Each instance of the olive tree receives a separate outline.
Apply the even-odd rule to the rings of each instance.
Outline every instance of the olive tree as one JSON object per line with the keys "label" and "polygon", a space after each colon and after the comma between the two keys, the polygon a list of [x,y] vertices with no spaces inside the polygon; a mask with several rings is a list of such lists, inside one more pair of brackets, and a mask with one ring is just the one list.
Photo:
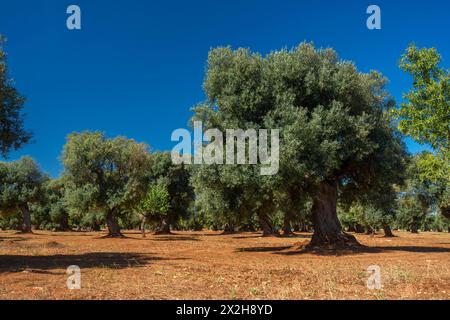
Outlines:
{"label": "olive tree", "polygon": [[[144,217],[142,225],[142,233],[145,238],[145,224],[147,219],[154,220],[162,221],[160,226],[156,233],[156,234],[167,233],[163,231],[165,231],[168,224],[167,215],[170,209],[170,196],[168,190],[168,181],[165,179],[161,179],[150,186],[148,191],[144,198],[138,205],[137,211]],[[170,228],[169,231],[170,234]]]}
{"label": "olive tree", "polygon": [[[178,219],[187,215],[189,207],[194,198],[194,192],[190,182],[191,171],[189,167],[182,164],[173,164],[170,153],[166,152],[156,152],[151,154],[149,167],[147,173],[147,179],[150,183],[150,188],[149,192],[158,185],[164,184],[168,194],[169,205],[165,214],[161,214],[153,215],[153,217],[158,219],[158,225],[156,229],[156,234],[170,234],[170,226]],[[147,215],[152,213],[146,212]]]}
{"label": "olive tree", "polygon": [[148,183],[146,179],[149,163],[149,155],[147,145],[122,137],[111,139],[106,138],[102,132],[84,132],[82,133],[73,133],[68,136],[66,144],[63,149],[62,160],[64,167],[64,178],[66,182],[65,193],[65,204],[73,212],[80,214],[100,213],[104,215],[108,229],[108,237],[122,237],[117,220],[117,216],[134,205],[142,196]]}
{"label": "olive tree", "polygon": [[4,162],[0,162],[0,212],[5,215],[17,213],[17,211],[21,211],[23,218],[21,227],[21,231],[25,233],[32,233],[31,220],[30,205],[40,201],[44,193],[43,185],[48,178],[40,169],[37,163],[31,157],[23,157],[17,161],[8,163]]}
{"label": "olive tree", "polygon": [[0,34],[0,154],[5,158],[11,150],[15,150],[19,148],[24,144],[28,143],[31,137],[30,133],[23,128],[23,116],[22,111],[25,101],[24,97],[19,93],[13,85],[13,81],[9,77],[6,62],[6,54],[3,49],[3,45],[5,40]]}
{"label": "olive tree", "polygon": [[[399,178],[404,166],[405,147],[400,136],[392,126],[387,111],[395,104],[384,89],[386,79],[376,72],[366,73],[359,72],[353,63],[341,60],[332,49],[315,49],[312,44],[304,43],[292,50],[275,51],[264,57],[245,49],[218,48],[211,51],[209,55],[204,86],[208,101],[195,109],[196,117],[204,120],[207,128],[280,129],[280,171],[293,178],[288,182],[302,186],[302,190],[312,198],[312,217],[314,232],[311,245],[344,245],[357,242],[354,237],[343,232],[337,213],[338,197],[348,198],[369,192],[372,187],[383,184],[391,185]],[[277,177],[257,177],[251,174],[250,179],[245,179],[248,192],[259,197],[260,209],[271,210],[274,199],[271,193],[279,184]]]}

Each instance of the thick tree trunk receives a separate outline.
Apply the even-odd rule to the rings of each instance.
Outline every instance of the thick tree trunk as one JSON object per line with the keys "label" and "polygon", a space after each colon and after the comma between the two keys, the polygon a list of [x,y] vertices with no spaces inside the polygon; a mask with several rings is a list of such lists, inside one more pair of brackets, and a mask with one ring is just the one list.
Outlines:
{"label": "thick tree trunk", "polygon": [[413,226],[410,231],[410,232],[414,234],[418,234],[419,233],[419,229],[418,226]]}
{"label": "thick tree trunk", "polygon": [[260,225],[262,229],[263,233],[263,237],[279,236],[279,232],[278,231],[273,225],[273,223],[268,215],[264,213],[259,213],[258,216]]}
{"label": "thick tree trunk", "polygon": [[92,231],[99,232],[97,231],[101,231],[101,227],[99,223],[95,222],[94,223],[92,226]]}
{"label": "thick tree trunk", "polygon": [[293,235],[292,228],[291,229],[291,224],[289,215],[286,214],[284,217],[283,226],[283,234],[284,236],[288,236]]}
{"label": "thick tree trunk", "polygon": [[106,222],[108,229],[108,237],[115,238],[122,238],[123,236],[120,230],[120,226],[118,224],[114,215],[113,211],[109,211],[106,217]]}
{"label": "thick tree trunk", "polygon": [[225,235],[237,233],[236,232],[234,224],[230,223],[227,223],[224,227],[222,234]]}
{"label": "thick tree trunk", "polygon": [[68,217],[67,215],[64,215],[61,220],[60,223],[59,230],[62,231],[70,231],[70,229]]}
{"label": "thick tree trunk", "polygon": [[450,206],[446,207],[442,207],[440,208],[441,212],[442,215],[448,219],[450,219]]}
{"label": "thick tree trunk", "polygon": [[333,245],[331,246],[344,247],[350,245],[354,245],[358,244],[355,237],[342,231],[342,227],[337,216],[337,200],[338,196],[337,191],[337,181],[325,181],[320,183],[318,193],[313,202],[312,213],[312,217],[314,229],[314,233],[309,246],[311,247]]}
{"label": "thick tree trunk", "polygon": [[159,225],[156,229],[155,231],[155,235],[166,235],[171,234],[169,221],[168,216],[163,216]]}
{"label": "thick tree trunk", "polygon": [[356,225],[355,227],[355,231],[356,233],[360,233],[360,234],[365,232],[364,227],[360,225]]}
{"label": "thick tree trunk", "polygon": [[20,207],[23,215],[23,219],[21,227],[21,232],[24,233],[32,233],[31,218],[31,216],[28,205],[26,204],[25,204]]}
{"label": "thick tree trunk", "polygon": [[395,237],[389,225],[385,225],[383,228],[385,238],[386,237]]}

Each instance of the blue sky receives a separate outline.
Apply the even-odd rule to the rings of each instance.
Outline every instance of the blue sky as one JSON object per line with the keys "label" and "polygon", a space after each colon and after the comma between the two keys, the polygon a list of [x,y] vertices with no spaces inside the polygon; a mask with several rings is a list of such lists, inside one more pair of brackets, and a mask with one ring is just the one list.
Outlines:
{"label": "blue sky", "polygon": [[[3,1],[0,5],[0,33],[6,36],[10,76],[14,78],[17,87],[28,99],[26,106],[26,126],[34,132],[34,142],[11,154],[11,161],[27,154],[38,160],[44,170],[56,177],[62,170],[59,158],[67,134],[73,131],[92,130],[105,131],[108,136],[124,135],[149,144],[153,150],[169,150],[174,146],[169,137],[174,129],[185,128],[191,115],[190,108],[204,99],[202,83],[208,49],[219,46],[245,47],[264,53],[284,47],[290,48],[305,40],[314,42],[318,47],[334,47],[342,58],[354,61],[361,71],[378,70],[390,79],[389,90],[399,102],[411,84],[410,79],[397,68],[398,59],[410,42],[414,42],[420,46],[436,46],[444,58],[443,65],[450,66],[449,18],[450,2],[443,0],[418,1],[414,0],[367,1],[359,0],[337,1],[324,0],[306,1],[260,0],[192,1],[82,0],[64,1],[60,0]],[[80,5],[82,15],[82,30],[70,31],[66,28],[66,8],[72,4]],[[366,8],[372,4],[380,5],[382,12],[382,30],[367,30],[366,25]],[[408,140],[409,151],[416,152],[423,148]]]}

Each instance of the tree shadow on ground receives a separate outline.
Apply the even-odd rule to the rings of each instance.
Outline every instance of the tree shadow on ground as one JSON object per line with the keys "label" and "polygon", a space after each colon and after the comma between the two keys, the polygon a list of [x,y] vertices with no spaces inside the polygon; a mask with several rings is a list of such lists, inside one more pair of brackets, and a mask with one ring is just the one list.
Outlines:
{"label": "tree shadow on ground", "polygon": [[76,265],[82,268],[99,268],[120,269],[133,267],[134,268],[144,266],[154,261],[165,260],[163,258],[135,253],[94,252],[90,253],[71,255],[27,256],[29,255],[0,255],[0,273],[13,272],[21,272],[25,270],[29,270],[43,273],[47,270],[56,269],[65,269],[72,265]]}
{"label": "tree shadow on ground", "polygon": [[450,248],[440,247],[430,247],[408,246],[396,246],[391,247],[387,246],[380,246],[370,247],[362,245],[337,250],[332,248],[308,248],[305,246],[301,247],[295,246],[262,247],[238,248],[236,252],[262,252],[288,256],[292,255],[313,254],[323,256],[339,256],[365,254],[374,254],[383,253],[391,251],[398,251],[416,253],[450,253]]}
{"label": "tree shadow on ground", "polygon": [[141,240],[158,241],[199,241],[201,240],[196,237],[188,236],[184,236],[174,234],[170,235],[151,235],[154,237],[150,238],[141,238]]}
{"label": "tree shadow on ground", "polygon": [[7,242],[11,242],[24,241],[29,240],[29,238],[21,237],[0,237],[0,244],[2,241]]}
{"label": "tree shadow on ground", "polygon": [[293,247],[289,246],[281,246],[279,247],[256,247],[244,248],[240,248],[236,249],[236,252],[270,252],[274,253],[290,249]]}

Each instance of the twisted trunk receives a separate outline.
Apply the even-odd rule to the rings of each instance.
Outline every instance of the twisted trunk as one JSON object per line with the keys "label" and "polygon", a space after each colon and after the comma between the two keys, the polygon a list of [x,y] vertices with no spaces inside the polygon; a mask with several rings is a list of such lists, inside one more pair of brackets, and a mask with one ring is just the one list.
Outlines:
{"label": "twisted trunk", "polygon": [[329,245],[341,247],[345,246],[358,244],[355,237],[342,231],[342,227],[337,216],[337,197],[338,199],[337,188],[338,184],[336,180],[324,181],[320,183],[317,195],[316,196],[313,201],[312,212],[312,217],[314,229],[314,233],[309,246],[324,246]]}
{"label": "twisted trunk", "polygon": [[293,234],[291,226],[290,219],[289,215],[286,214],[284,217],[283,226],[283,234],[284,236],[288,236]]}
{"label": "twisted trunk", "polygon": [[28,204],[24,204],[20,206],[20,210],[22,211],[23,219],[21,227],[21,232],[24,233],[32,233],[31,219],[31,215],[29,209]]}
{"label": "twisted trunk", "polygon": [[59,231],[70,231],[70,229],[68,215],[64,214],[60,222]]}
{"label": "twisted trunk", "polygon": [[383,228],[383,230],[386,238],[387,237],[395,237],[389,225],[385,225]]}
{"label": "twisted trunk", "polygon": [[224,229],[222,233],[224,235],[230,234],[234,234],[235,232],[235,227],[233,223],[227,223],[224,227]]}
{"label": "twisted trunk", "polygon": [[170,227],[169,218],[167,215],[162,217],[159,225],[156,229],[155,231],[155,235],[164,235],[171,234]]}
{"label": "twisted trunk", "polygon": [[279,234],[278,230],[274,227],[273,223],[268,215],[264,213],[260,212],[258,215],[260,225],[262,229],[263,233],[263,237],[278,236],[279,236]]}
{"label": "twisted trunk", "polygon": [[114,214],[113,210],[109,210],[106,217],[106,222],[108,229],[108,237],[115,238],[122,238],[123,236],[121,232],[120,227],[117,222]]}
{"label": "twisted trunk", "polygon": [[448,219],[450,219],[450,206],[446,206],[448,207],[442,207],[440,208],[441,212],[442,215]]}

